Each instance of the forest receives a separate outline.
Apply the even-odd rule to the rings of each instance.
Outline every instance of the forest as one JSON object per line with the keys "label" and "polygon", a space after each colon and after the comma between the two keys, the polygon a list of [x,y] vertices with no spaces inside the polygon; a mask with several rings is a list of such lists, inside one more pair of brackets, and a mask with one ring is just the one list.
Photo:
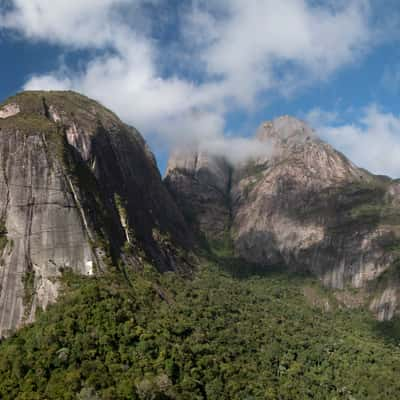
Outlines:
{"label": "forest", "polygon": [[171,273],[159,274],[149,265],[139,273],[130,271],[123,275],[117,268],[97,277],[81,277],[66,271],[62,277],[63,290],[60,300],[39,315],[35,323],[22,329],[0,344],[0,398],[6,400],[78,399],[83,400],[174,399],[281,399],[398,399],[400,391],[400,345],[399,325],[397,321],[381,323],[373,319],[367,310],[342,309],[332,295],[311,277],[289,275],[282,271],[241,269],[226,263],[203,260],[203,264],[190,278]]}

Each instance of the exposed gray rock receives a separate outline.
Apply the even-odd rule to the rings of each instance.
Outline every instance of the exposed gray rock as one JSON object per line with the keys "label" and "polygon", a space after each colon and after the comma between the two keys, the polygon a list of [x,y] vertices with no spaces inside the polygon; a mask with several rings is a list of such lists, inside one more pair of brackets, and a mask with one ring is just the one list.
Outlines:
{"label": "exposed gray rock", "polygon": [[393,287],[388,287],[381,293],[380,293],[374,297],[370,305],[370,310],[376,315],[378,320],[383,321],[392,319],[398,310],[399,292],[399,288]]}
{"label": "exposed gray rock", "polygon": [[19,108],[18,104],[12,103],[8,104],[7,104],[1,108],[0,109],[0,118],[3,119],[8,118],[17,114],[20,112],[20,108]]}
{"label": "exposed gray rock", "polygon": [[[26,92],[7,101],[1,110],[8,110],[9,115],[0,122],[0,336],[34,319],[36,310],[45,307],[56,299],[59,289],[59,278],[62,270],[68,268],[80,274],[90,275],[104,270],[109,262],[117,263],[123,255],[123,247],[130,247],[131,261],[145,257],[163,270],[177,268],[176,247],[189,248],[190,236],[183,219],[162,182],[153,158],[138,131],[125,125],[112,113],[92,100],[71,92]],[[160,232],[155,239],[154,231]],[[18,113],[9,113],[12,109]]]}
{"label": "exposed gray rock", "polygon": [[[227,201],[216,201],[207,189],[213,181],[210,177],[215,175],[213,164],[209,159],[204,167],[202,184],[198,186],[196,175],[184,172],[179,166],[193,164],[183,155],[175,156],[167,172],[166,181],[175,198],[191,210],[194,220],[201,221],[198,227],[207,236],[215,237],[222,234],[221,226],[228,226],[236,255],[261,266],[275,264],[284,265],[294,271],[311,272],[320,278],[325,285],[341,290],[349,286],[356,288],[374,288],[369,284],[395,267],[400,232],[399,185],[388,178],[375,176],[351,163],[346,157],[318,138],[314,131],[304,122],[288,116],[284,116],[273,121],[264,123],[257,132],[258,140],[269,142],[272,152],[243,164],[222,170],[223,176],[219,176],[219,182],[230,182],[219,196]],[[392,290],[389,311],[384,313],[380,312],[380,305],[389,301],[387,286],[379,291],[385,294],[375,299],[371,308],[382,318],[390,318],[397,312]],[[219,210],[218,215],[226,216],[222,225],[211,210]],[[192,200],[200,197],[209,199],[207,204],[198,204]]]}
{"label": "exposed gray rock", "polygon": [[75,203],[62,172],[61,166],[48,154],[43,135],[29,136],[17,130],[2,130],[0,136],[0,148],[2,171],[0,182],[0,207],[2,219],[7,229],[7,244],[2,251],[2,264],[0,268],[0,335],[16,327],[21,323],[32,321],[37,307],[44,308],[55,299],[58,289],[57,278],[62,267],[68,267],[81,274],[92,274],[95,258]]}
{"label": "exposed gray rock", "polygon": [[305,123],[289,117],[283,117],[264,125],[258,134],[259,140],[274,140],[274,153],[266,160],[256,160],[239,169],[234,178],[232,187],[233,207],[233,236],[237,252],[246,259],[262,264],[282,262],[293,268],[312,271],[322,278],[324,283],[335,288],[342,288],[347,284],[360,288],[369,280],[376,278],[388,265],[392,259],[386,256],[378,242],[390,236],[391,230],[356,218],[357,209],[372,202],[383,201],[385,197],[386,183],[358,168],[329,145],[319,140]]}
{"label": "exposed gray rock", "polygon": [[222,240],[225,234],[230,228],[230,213],[228,203],[230,199],[228,194],[230,185],[230,168],[227,162],[220,158],[210,156],[203,152],[187,152],[183,154],[175,154],[170,158],[167,169],[165,183],[193,229],[206,235],[209,240]]}

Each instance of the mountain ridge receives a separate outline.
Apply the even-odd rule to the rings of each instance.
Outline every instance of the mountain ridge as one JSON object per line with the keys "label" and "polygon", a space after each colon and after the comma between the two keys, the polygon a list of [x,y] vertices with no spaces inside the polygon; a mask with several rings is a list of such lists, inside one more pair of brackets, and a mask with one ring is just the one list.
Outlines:
{"label": "mountain ridge", "polygon": [[0,269],[0,335],[24,323],[33,321],[37,308],[46,308],[57,296],[59,286],[57,282],[60,270],[67,267],[84,274],[91,274],[104,270],[111,264],[118,266],[120,258],[130,258],[132,265],[140,265],[144,259],[152,262],[161,270],[180,269],[174,243],[184,249],[191,246],[191,236],[181,215],[164,187],[154,158],[142,137],[135,129],[123,124],[117,116],[96,102],[74,92],[24,92],[5,101],[0,107],[0,150],[2,174],[0,196],[0,210],[2,230],[2,265]]}
{"label": "mountain ridge", "polygon": [[261,140],[274,140],[274,145],[262,145],[268,152],[240,165],[232,165],[225,160],[208,154],[178,153],[171,161],[163,184],[154,158],[140,134],[98,103],[72,92],[29,92],[18,95],[0,106],[0,397],[5,400],[48,399],[144,400],[149,399],[268,399],[345,398],[398,399],[400,321],[398,304],[400,283],[400,183],[357,168],[340,153],[318,139],[309,127],[287,115],[260,128]]}
{"label": "mountain ridge", "polygon": [[[399,184],[387,177],[376,176],[363,169],[357,167],[342,154],[321,140],[305,122],[286,116],[263,123],[255,135],[258,140],[270,142],[271,150],[265,157],[259,157],[229,169],[229,161],[218,161],[226,166],[221,177],[221,169],[216,169],[213,156],[202,153],[196,157],[205,160],[197,169],[179,168],[173,155],[170,161],[164,181],[182,210],[190,210],[189,220],[193,220],[192,227],[200,235],[212,242],[226,239],[232,243],[234,254],[259,265],[283,264],[295,271],[310,272],[319,277],[325,285],[344,291],[347,286],[365,290],[371,309],[379,319],[391,319],[397,311],[399,294],[397,278],[388,281],[386,289],[367,289],[386,271],[396,268],[399,237]],[[206,198],[210,180],[214,186],[217,180],[225,187],[225,193]],[[181,156],[180,164],[185,166],[185,158]],[[222,212],[215,214],[212,210],[221,208]],[[388,251],[390,245],[397,250]],[[229,189],[225,182],[231,182]]]}
{"label": "mountain ridge", "polygon": [[[162,271],[191,269],[186,250],[207,245],[260,266],[283,264],[294,272],[312,272],[327,286],[339,291],[356,288],[379,320],[392,319],[398,311],[400,281],[396,273],[400,250],[400,184],[388,178],[377,176],[357,167],[342,154],[318,138],[317,134],[303,121],[287,116],[264,122],[256,134],[257,140],[267,143],[270,151],[245,163],[233,165],[224,158],[201,152],[176,153],[170,159],[163,184],[154,156],[139,133],[125,124],[113,113],[96,102],[73,92],[23,92],[0,104],[0,138],[2,161],[1,234],[2,267],[0,273],[3,288],[0,294],[0,325],[5,332],[33,319],[37,308],[45,308],[57,298],[59,271],[66,267],[85,274],[92,274],[127,260],[130,267],[139,268],[146,262],[153,263]],[[69,220],[76,231],[67,230]]]}

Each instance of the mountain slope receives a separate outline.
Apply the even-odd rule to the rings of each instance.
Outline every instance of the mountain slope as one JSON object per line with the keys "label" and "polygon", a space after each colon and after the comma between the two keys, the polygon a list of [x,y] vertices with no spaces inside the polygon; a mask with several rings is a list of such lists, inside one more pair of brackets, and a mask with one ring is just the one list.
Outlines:
{"label": "mountain slope", "polygon": [[131,257],[132,264],[144,256],[161,270],[177,269],[175,247],[187,248],[190,244],[190,234],[181,215],[163,185],[153,156],[136,130],[124,124],[112,113],[94,101],[72,92],[26,92],[9,99],[0,106],[0,223],[1,227],[0,304],[0,335],[33,319],[37,308],[44,308],[57,297],[58,289],[57,278],[64,267],[88,275],[105,269],[111,262],[116,266],[120,257]]}
{"label": "mountain slope", "polygon": [[[183,279],[177,273],[158,274],[154,271],[146,275],[135,273],[129,275],[130,284],[119,274],[106,274],[100,278],[65,275],[64,280],[67,287],[59,301],[39,316],[36,323],[20,330],[16,335],[0,344],[0,397],[5,400],[46,399],[50,400],[89,399],[113,400],[182,399],[239,400],[252,398],[257,400],[352,399],[398,400],[400,364],[398,324],[376,322],[368,313],[337,308],[329,291],[324,291],[313,279],[268,271],[260,275],[234,277],[207,262],[193,280]],[[164,296],[160,297],[155,287],[162,288]]]}
{"label": "mountain slope", "polygon": [[[362,304],[368,304],[382,320],[395,316],[399,284],[397,275],[399,187],[396,182],[361,171],[334,149],[317,139],[305,123],[286,117],[263,126],[258,135],[272,150],[263,157],[233,168],[225,160],[202,154],[178,154],[170,163],[166,183],[172,195],[163,186],[153,158],[140,135],[96,102],[71,92],[29,92],[16,96],[0,106],[1,215],[0,234],[1,257],[0,270],[0,398],[5,400],[74,399],[108,400],[155,399],[278,399],[282,400],[332,398],[398,399],[400,321],[377,322]],[[199,251],[194,270],[187,260],[194,241],[179,208],[184,212],[189,225],[210,249]],[[312,272],[335,290],[325,290],[316,279],[303,272]],[[352,311],[342,306],[346,304],[360,308]]]}
{"label": "mountain slope", "polygon": [[[320,140],[304,122],[285,116],[262,125],[257,134],[258,141],[269,143],[271,150],[264,156],[233,168],[226,168],[219,182],[229,182],[221,196],[224,200],[224,212],[219,214],[224,222],[224,215],[230,215],[229,221],[223,223],[224,231],[208,230],[204,218],[212,225],[212,218],[208,218],[207,207],[212,209],[214,205],[211,200],[201,208],[194,206],[190,209],[190,218],[199,231],[211,240],[222,236],[229,237],[234,253],[248,261],[262,265],[281,264],[294,271],[315,273],[327,286],[342,290],[351,287],[360,289],[360,294],[371,307],[379,319],[391,319],[397,310],[400,286],[397,276],[397,266],[400,226],[400,184],[385,177],[375,176],[357,167],[329,145]],[[175,168],[176,161],[172,157],[165,180],[167,186],[182,209],[188,209],[190,199],[207,195],[197,191],[198,187],[191,182],[199,181],[199,172],[188,167],[179,154],[181,168]],[[210,160],[203,165],[202,176],[207,177],[215,171],[208,166],[213,164],[212,157],[202,154],[194,157]],[[202,186],[202,190],[207,190],[207,181]],[[213,227],[223,226],[219,223]]]}

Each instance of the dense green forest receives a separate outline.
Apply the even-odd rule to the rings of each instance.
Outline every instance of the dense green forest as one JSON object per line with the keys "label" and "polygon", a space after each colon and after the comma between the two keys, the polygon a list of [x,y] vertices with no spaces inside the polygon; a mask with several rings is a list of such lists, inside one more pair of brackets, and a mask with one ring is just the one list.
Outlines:
{"label": "dense green forest", "polygon": [[366,311],[341,309],[335,305],[334,299],[311,278],[290,276],[282,272],[236,274],[233,268],[222,267],[213,262],[204,262],[202,267],[188,279],[174,273],[158,274],[149,267],[140,273],[121,274],[118,270],[96,277],[79,277],[65,272],[63,279],[63,292],[59,302],[40,314],[36,323],[23,329],[0,344],[0,398],[5,400],[52,399],[216,399],[398,399],[400,395],[400,352],[397,322],[379,324]]}

